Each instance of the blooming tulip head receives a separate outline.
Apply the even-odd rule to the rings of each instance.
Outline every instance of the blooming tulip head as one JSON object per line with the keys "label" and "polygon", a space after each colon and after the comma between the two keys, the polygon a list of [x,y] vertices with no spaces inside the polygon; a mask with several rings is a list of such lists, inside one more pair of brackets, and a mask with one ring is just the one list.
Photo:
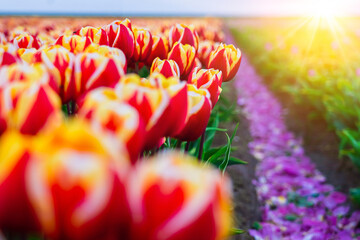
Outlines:
{"label": "blooming tulip head", "polygon": [[124,76],[123,66],[118,64],[113,58],[106,57],[97,53],[84,53],[76,55],[74,60],[74,64],[71,76],[69,82],[65,82],[64,89],[64,101],[66,102],[70,100],[77,100],[80,95],[85,93],[91,90],[101,86],[114,87],[118,82],[123,74]]}
{"label": "blooming tulip head", "polygon": [[109,40],[109,46],[113,47],[118,48],[123,51],[127,59],[129,60],[132,56],[134,52],[135,46],[134,33],[133,35],[131,23],[129,19],[124,19],[126,20],[122,21],[117,20],[106,26],[104,28],[108,36]]}
{"label": "blooming tulip head", "polygon": [[212,51],[209,57],[209,59],[207,67],[210,68],[218,69],[218,70],[222,71],[223,77],[223,81],[225,82],[229,81],[234,78],[240,66],[241,58],[242,55],[240,49],[236,48],[232,45],[228,45],[220,44],[216,49]]}
{"label": "blooming tulip head", "polygon": [[216,240],[225,239],[229,234],[232,224],[231,199],[232,195],[231,190],[231,184],[228,178],[216,170],[202,165],[191,157],[178,153],[165,153],[139,163],[132,175],[128,185],[130,206],[133,217],[132,239],[167,239],[171,240],[180,239],[209,239]]}
{"label": "blooming tulip head", "polygon": [[125,143],[130,156],[131,161],[134,162],[138,159],[140,152],[143,148],[143,144],[145,131],[145,126],[138,111],[130,105],[117,99],[112,89],[108,88],[99,88],[92,91],[87,94],[77,116],[90,120],[91,125],[95,128],[101,128],[113,132],[121,141]]}
{"label": "blooming tulip head", "polygon": [[65,82],[69,81],[71,74],[75,55],[65,48],[59,45],[54,45],[43,49],[34,54],[33,62],[42,62],[50,72],[57,72],[60,76],[60,81],[59,85],[60,89],[60,95],[63,99],[64,95],[64,88]]}
{"label": "blooming tulip head", "polygon": [[135,46],[134,53],[132,57],[133,62],[139,62],[137,61],[144,62],[148,58],[151,53],[153,42],[152,35],[149,30],[138,28],[133,28],[134,37],[135,41]]}
{"label": "blooming tulip head", "polygon": [[38,39],[34,36],[26,33],[24,33],[15,37],[12,41],[13,44],[19,48],[32,48],[39,49],[41,44]]}
{"label": "blooming tulip head", "polygon": [[193,84],[198,88],[201,89],[206,89],[208,90],[210,94],[210,98],[212,103],[212,107],[214,107],[218,100],[221,92],[222,91],[221,87],[222,81],[222,72],[218,70],[212,69],[201,69],[197,67],[192,70],[193,71],[189,74],[188,83]]}
{"label": "blooming tulip head", "polygon": [[204,66],[207,66],[209,61],[209,59],[211,52],[217,48],[219,44],[215,42],[207,40],[203,40],[205,41],[200,41],[199,46],[198,53],[198,57],[201,62]]}
{"label": "blooming tulip head", "polygon": [[193,66],[195,60],[196,52],[195,48],[193,46],[186,44],[184,45],[180,43],[175,43],[168,55],[168,59],[170,60],[174,60],[178,65],[179,66],[180,74],[182,78],[186,78]]}
{"label": "blooming tulip head", "polygon": [[50,128],[60,123],[62,119],[61,108],[61,101],[57,93],[53,91],[51,87],[46,84],[37,83],[28,84],[28,87],[22,91],[18,97],[11,117],[10,124],[19,130],[22,134],[36,134],[41,130]]}
{"label": "blooming tulip head", "polygon": [[122,50],[121,50],[117,48],[106,46],[104,45],[92,44],[88,46],[85,51],[87,53],[97,53],[106,57],[111,58],[115,61],[117,65],[119,65],[123,66],[123,69],[126,74],[127,68],[127,62],[126,57]]}
{"label": "blooming tulip head", "polygon": [[167,117],[167,121],[172,124],[168,124],[168,129],[165,133],[165,136],[173,137],[184,128],[188,108],[187,87],[186,82],[180,81],[178,77],[171,77],[167,78],[160,73],[152,73],[147,80],[152,85],[166,90],[170,97],[169,103],[164,115],[168,116]]}
{"label": "blooming tulip head", "polygon": [[49,85],[55,92],[59,93],[60,77],[57,72],[52,72],[48,71],[46,67],[42,63],[37,63],[30,65],[26,63],[18,63],[0,68],[0,86],[6,85],[11,82],[19,82],[36,83],[40,83]]}
{"label": "blooming tulip head", "polygon": [[187,26],[183,24],[176,24],[175,26],[171,27],[169,34],[169,41],[171,48],[177,42],[181,43],[185,45],[186,44],[193,46],[195,49],[195,51],[197,51],[199,43],[198,35],[193,26]]}
{"label": "blooming tulip head", "polygon": [[77,35],[62,35],[57,39],[55,43],[56,45],[60,45],[64,47],[75,54],[83,52],[91,43],[91,39],[89,37],[85,36],[84,37]]}
{"label": "blooming tulip head", "polygon": [[144,79],[141,79],[137,74],[129,74],[124,76],[115,88],[116,95],[123,101],[128,103],[137,109],[145,123],[145,129],[146,133],[144,147],[147,151],[155,147],[159,147],[161,141],[169,127],[170,122],[167,121],[166,111],[169,105],[170,99],[169,93],[164,89],[154,85]]}
{"label": "blooming tulip head", "polygon": [[153,42],[151,52],[146,61],[147,66],[151,66],[154,60],[154,59],[158,58],[162,59],[166,59],[169,51],[169,46],[167,38],[162,36],[157,35],[153,35],[152,38]]}
{"label": "blooming tulip head", "polygon": [[74,33],[83,37],[89,37],[93,43],[101,45],[109,45],[108,37],[104,29],[91,27],[87,26],[89,27],[84,27]]}
{"label": "blooming tulip head", "polygon": [[209,93],[207,89],[198,89],[194,84],[188,84],[188,110],[184,128],[174,137],[183,141],[193,141],[200,137],[204,132],[206,128],[210,115],[212,107]]}
{"label": "blooming tulip head", "polygon": [[154,72],[160,73],[166,77],[166,78],[173,77],[180,77],[180,70],[178,64],[173,60],[161,60],[160,58],[156,58],[153,62],[150,71],[150,73],[156,73]]}

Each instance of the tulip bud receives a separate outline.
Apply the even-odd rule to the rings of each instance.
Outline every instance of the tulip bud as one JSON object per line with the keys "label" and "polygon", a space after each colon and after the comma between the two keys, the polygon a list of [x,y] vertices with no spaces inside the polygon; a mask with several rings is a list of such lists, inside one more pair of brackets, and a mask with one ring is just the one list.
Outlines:
{"label": "tulip bud", "polygon": [[32,83],[20,94],[16,103],[13,114],[11,120],[11,124],[16,128],[23,134],[35,134],[42,129],[48,128],[61,121],[61,101],[59,97],[48,85],[44,84],[36,83]]}
{"label": "tulip bud", "polygon": [[70,51],[63,47],[59,45],[54,45],[44,49],[35,53],[33,60],[35,62],[42,62],[46,67],[49,71],[55,74],[56,71],[60,76],[60,83],[59,85],[61,98],[64,99],[64,88],[65,82],[69,81],[71,74],[72,69],[75,56]]}
{"label": "tulip bud", "polygon": [[193,141],[200,137],[204,132],[206,128],[210,115],[212,107],[211,104],[209,91],[205,89],[199,89],[192,84],[188,84],[188,110],[184,128],[175,137],[183,141]]}
{"label": "tulip bud", "polygon": [[166,78],[173,77],[180,77],[180,72],[178,64],[173,60],[161,60],[160,58],[156,58],[153,62],[150,71],[150,73],[160,73],[166,77]]}
{"label": "tulip bud", "polygon": [[211,52],[209,59],[209,61],[207,67],[210,68],[218,69],[218,70],[222,71],[223,77],[223,82],[225,82],[229,81],[234,78],[240,66],[241,58],[242,55],[240,49],[236,48],[232,45],[228,45],[220,44],[215,50]]}
{"label": "tulip bud", "polygon": [[21,48],[17,50],[17,55],[25,62],[29,63],[29,64],[33,63],[33,61],[34,55],[40,50],[38,50],[34,48],[27,49],[25,48]]}
{"label": "tulip bud", "polygon": [[119,83],[115,88],[116,95],[123,101],[125,101],[137,109],[145,123],[145,127],[146,133],[145,138],[144,149],[149,150],[159,146],[166,132],[171,124],[172,123],[167,120],[166,111],[169,105],[170,99],[169,93],[166,90],[156,86],[151,85],[151,83],[145,80],[141,80],[139,76],[135,74],[130,74],[123,77]]}
{"label": "tulip bud", "polygon": [[206,89],[208,90],[210,94],[210,98],[212,105],[212,107],[214,107],[218,100],[221,92],[222,91],[221,87],[222,81],[222,72],[218,70],[212,69],[201,69],[197,67],[193,69],[193,71],[189,74],[188,83],[190,84],[194,84],[197,88],[202,89]]}
{"label": "tulip bud", "polygon": [[169,42],[171,47],[173,47],[174,46],[176,42],[178,42],[184,45],[188,44],[194,47],[196,52],[198,48],[199,42],[198,35],[195,30],[193,26],[187,26],[183,24],[176,24],[175,26],[171,27],[169,34]]}
{"label": "tulip bud", "polygon": [[154,35],[153,37],[152,35],[153,42],[151,52],[146,61],[147,66],[151,66],[154,60],[154,59],[158,58],[162,59],[166,59],[169,51],[168,40],[164,37],[156,35]]}
{"label": "tulip bud", "polygon": [[84,37],[77,35],[62,35],[57,39],[55,43],[56,45],[60,45],[64,47],[70,51],[75,54],[83,52],[91,43],[91,39],[88,37]]}
{"label": "tulip bud", "polygon": [[59,93],[60,77],[56,72],[52,73],[48,71],[46,67],[40,63],[36,63],[32,65],[25,63],[18,63],[0,68],[0,86],[3,86],[9,83],[14,82],[38,83],[49,85],[56,93]]}
{"label": "tulip bud", "polygon": [[188,74],[191,70],[195,60],[196,51],[195,48],[190,45],[184,45],[180,43],[176,43],[171,50],[168,55],[168,59],[170,60],[174,60],[178,65],[179,66],[180,74],[182,78],[186,78]]}
{"label": "tulip bud", "polygon": [[134,37],[135,41],[135,46],[134,53],[131,59],[135,62],[139,62],[137,61],[143,62],[148,58],[151,52],[153,43],[152,36],[152,35],[149,30],[138,28],[133,28]]}
{"label": "tulip bud", "polygon": [[101,86],[113,87],[117,84],[120,79],[124,74],[123,67],[122,65],[118,65],[116,61],[112,58],[106,57],[97,53],[82,53],[75,56],[74,63],[71,76],[69,82],[65,82],[64,91],[64,101],[75,100],[81,95],[91,90]]}
{"label": "tulip bud", "polygon": [[136,162],[143,147],[144,136],[145,132],[145,126],[138,111],[133,107],[117,99],[113,99],[109,94],[114,89],[106,88],[99,88],[92,91],[87,94],[81,107],[78,114],[79,118],[85,118],[89,120],[94,128],[101,128],[113,132],[126,146],[132,162]]}
{"label": "tulip bud", "polygon": [[198,53],[198,57],[203,65],[206,66],[208,65],[209,59],[211,52],[217,48],[219,44],[219,43],[214,42],[207,40],[203,40],[205,41],[200,41],[199,46]]}
{"label": "tulip bud", "polygon": [[83,37],[89,37],[93,43],[101,45],[109,45],[109,42],[108,37],[104,29],[87,26],[88,27],[84,27],[75,32],[75,34],[76,34]]}
{"label": "tulip bud", "polygon": [[41,44],[38,39],[34,36],[26,33],[24,33],[15,37],[12,41],[12,42],[16,47],[21,48],[34,48],[39,49]]}
{"label": "tulip bud", "polygon": [[127,68],[127,62],[126,57],[122,50],[104,45],[100,46],[96,44],[92,44],[88,46],[85,51],[87,53],[97,53],[106,57],[111,58],[115,61],[117,65],[119,65],[123,66],[123,69],[126,74]]}
{"label": "tulip bud", "polygon": [[131,58],[134,52],[135,44],[134,35],[132,31],[131,23],[129,19],[125,19],[124,21],[118,21],[120,20],[115,21],[108,25],[104,27],[109,39],[109,46],[113,47],[118,48],[123,51],[127,59]]}
{"label": "tulip bud", "polygon": [[184,128],[187,114],[188,107],[187,90],[187,85],[179,80],[179,78],[175,77],[166,78],[162,74],[158,73],[154,73],[150,75],[148,80],[153,86],[157,86],[167,91],[170,97],[170,101],[164,115],[168,116],[167,117],[167,121],[171,123],[168,129],[165,133],[165,136],[173,137],[178,133]]}
{"label": "tulip bud", "polygon": [[170,240],[181,239],[226,239],[230,232],[232,224],[231,198],[232,197],[230,180],[215,169],[198,163],[194,158],[178,153],[171,153],[169,152],[138,163],[140,163],[131,175],[128,186],[128,195],[132,216],[132,232],[131,239],[166,239]]}

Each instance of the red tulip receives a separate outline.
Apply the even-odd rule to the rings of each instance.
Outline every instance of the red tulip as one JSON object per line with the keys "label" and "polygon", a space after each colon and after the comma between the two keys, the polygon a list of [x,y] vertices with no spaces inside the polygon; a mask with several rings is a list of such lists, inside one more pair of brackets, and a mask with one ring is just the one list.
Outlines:
{"label": "red tulip", "polygon": [[135,46],[134,53],[132,57],[133,62],[139,62],[137,61],[143,62],[150,56],[153,44],[152,35],[149,30],[138,28],[133,28],[134,37],[135,41]]}
{"label": "red tulip", "polygon": [[232,225],[231,196],[231,182],[227,177],[222,176],[220,172],[207,166],[201,164],[191,157],[178,153],[165,153],[139,163],[135,170],[131,175],[127,188],[129,193],[128,195],[132,216],[132,232],[131,239],[165,239],[169,240],[190,239],[213,240],[226,239],[229,234]]}
{"label": "red tulip", "polygon": [[150,71],[150,73],[156,73],[154,72],[160,73],[166,77],[166,78],[173,77],[180,77],[180,72],[178,64],[173,60],[161,60],[160,58],[156,58],[153,62]]}
{"label": "red tulip", "polygon": [[203,65],[206,66],[208,65],[209,59],[211,52],[217,48],[219,44],[215,42],[207,40],[203,40],[205,41],[200,41],[199,46],[198,53],[198,57]]}
{"label": "red tulip", "polygon": [[138,111],[133,107],[117,99],[112,89],[108,88],[99,88],[92,91],[87,94],[81,107],[78,116],[89,120],[94,128],[100,127],[103,129],[113,132],[126,146],[132,162],[136,162],[143,147],[144,136],[145,132],[145,126]]}
{"label": "red tulip", "polygon": [[122,21],[117,20],[106,26],[104,28],[108,36],[109,40],[109,46],[118,48],[123,51],[127,59],[130,59],[134,53],[135,45],[134,35],[132,31],[131,23],[129,19],[124,19],[126,20]]}
{"label": "red tulip", "polygon": [[151,52],[146,61],[147,66],[151,66],[154,60],[154,59],[158,58],[162,59],[166,59],[169,51],[169,46],[167,38],[161,36],[155,35],[151,37],[153,41]]}
{"label": "red tulip", "polygon": [[170,98],[169,94],[165,89],[152,85],[149,81],[141,80],[139,76],[134,74],[129,74],[122,78],[120,82],[115,89],[116,95],[123,101],[127,102],[137,109],[145,123],[145,128],[146,132],[145,137],[144,149],[149,150],[160,146],[171,122],[167,121],[167,115],[165,114],[170,102]]}
{"label": "red tulip", "polygon": [[85,122],[73,121],[36,138],[35,143],[36,158],[29,162],[25,176],[28,197],[34,209],[41,224],[42,230],[46,237],[53,239],[105,239],[110,235],[121,238],[127,235],[130,220],[128,204],[125,195],[124,181],[129,170],[126,150],[123,149],[121,144],[114,138],[91,129]]}
{"label": "red tulip", "polygon": [[12,41],[13,44],[19,48],[34,48],[39,49],[41,44],[38,39],[34,36],[26,33],[22,33],[24,34],[17,35]]}
{"label": "red tulip", "polygon": [[115,61],[117,65],[123,66],[123,69],[126,74],[127,68],[127,62],[126,57],[122,50],[121,50],[117,48],[106,46],[104,45],[92,44],[88,46],[85,51],[87,53],[97,53],[106,57],[111,58]]}
{"label": "red tulip", "polygon": [[83,52],[91,43],[91,39],[88,37],[84,37],[77,35],[62,35],[57,39],[55,43],[56,45],[60,45],[64,47],[70,51],[76,54]]}
{"label": "red tulip", "polygon": [[234,78],[240,66],[241,58],[242,55],[240,50],[232,45],[228,45],[220,44],[215,50],[211,52],[209,59],[209,61],[207,67],[210,68],[218,69],[218,70],[222,71],[223,77],[223,82],[225,82],[229,81]]}
{"label": "red tulip", "polygon": [[26,134],[35,134],[41,130],[53,126],[54,124],[58,124],[61,120],[61,101],[58,95],[46,84],[36,83],[32,83],[19,95],[14,108],[13,113],[10,124],[19,129],[21,133]]}
{"label": "red tulip", "polygon": [[222,72],[218,70],[210,69],[201,69],[197,67],[189,74],[188,83],[193,84],[198,88],[201,89],[206,89],[209,91],[210,95],[210,99],[212,103],[212,107],[214,107],[218,100],[221,92],[222,91],[221,87],[222,83]]}
{"label": "red tulip", "polygon": [[196,52],[195,48],[190,45],[184,45],[180,43],[176,43],[171,50],[168,55],[168,59],[170,60],[174,60],[178,65],[179,66],[180,74],[182,78],[186,78],[189,73],[192,69],[195,60]]}
{"label": "red tulip", "polygon": [[177,25],[171,27],[169,34],[169,42],[171,47],[173,47],[177,41],[178,42],[184,44],[188,44],[194,47],[195,49],[195,53],[198,49],[199,41],[197,32],[195,31],[194,27],[187,26],[183,24],[175,24]]}
{"label": "red tulip", "polygon": [[189,106],[185,126],[175,137],[183,141],[193,141],[200,137],[204,132],[206,128],[210,115],[212,107],[208,90],[204,89],[198,89],[194,84],[188,84],[188,104]]}
{"label": "red tulip", "polygon": [[81,95],[91,90],[101,86],[113,87],[117,84],[120,79],[124,74],[123,67],[122,65],[118,65],[116,61],[112,58],[106,57],[97,53],[83,53],[81,54],[77,54],[75,58],[71,76],[69,82],[65,82],[64,91],[64,101],[75,100]]}
{"label": "red tulip", "polygon": [[59,93],[60,77],[57,72],[49,72],[45,66],[40,63],[36,63],[32,65],[25,63],[17,63],[11,65],[0,68],[0,86],[3,86],[9,83],[14,82],[38,83],[45,84],[49,85],[56,93]]}
{"label": "red tulip", "polygon": [[84,27],[75,32],[75,34],[76,34],[83,37],[89,37],[93,43],[95,43],[101,45],[109,45],[109,42],[108,37],[104,29],[98,28],[96,28],[88,26],[89,27]]}
{"label": "red tulip", "polygon": [[164,115],[168,116],[167,117],[167,121],[172,124],[168,124],[168,129],[165,133],[165,136],[173,137],[178,133],[184,128],[187,114],[188,107],[187,90],[187,85],[179,80],[179,78],[175,77],[166,78],[162,74],[158,73],[152,73],[147,81],[149,81],[153,85],[165,89],[168,93],[170,97],[170,101]]}
{"label": "red tulip", "polygon": [[50,72],[57,72],[60,76],[60,81],[59,85],[60,89],[60,96],[64,101],[64,88],[65,82],[68,82],[70,78],[75,57],[74,54],[65,48],[59,45],[54,45],[44,49],[34,54],[33,62],[42,62]]}

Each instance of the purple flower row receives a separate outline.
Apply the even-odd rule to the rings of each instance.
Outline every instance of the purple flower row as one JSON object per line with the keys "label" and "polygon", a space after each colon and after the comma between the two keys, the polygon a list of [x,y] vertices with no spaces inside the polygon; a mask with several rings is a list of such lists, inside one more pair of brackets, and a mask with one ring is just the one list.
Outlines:
{"label": "purple flower row", "polygon": [[257,240],[264,239],[318,240],[333,239],[360,239],[359,231],[356,227],[360,220],[360,212],[349,213],[349,207],[346,203],[347,197],[342,193],[335,191],[333,186],[326,184],[324,176],[320,173],[306,156],[300,142],[287,130],[282,117],[283,112],[281,107],[275,98],[262,83],[261,79],[247,60],[246,56],[243,56],[241,66],[235,83],[239,94],[238,103],[242,108],[250,124],[250,130],[253,140],[249,145],[252,154],[259,160],[256,172],[257,180],[254,181],[259,199],[263,205],[263,218],[257,230],[250,230],[250,234]]}

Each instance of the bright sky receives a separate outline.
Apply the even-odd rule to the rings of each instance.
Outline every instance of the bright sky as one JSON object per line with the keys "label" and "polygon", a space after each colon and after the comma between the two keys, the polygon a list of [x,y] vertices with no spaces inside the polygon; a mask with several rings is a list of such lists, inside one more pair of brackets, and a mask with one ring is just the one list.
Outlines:
{"label": "bright sky", "polygon": [[281,16],[301,15],[308,14],[321,9],[331,8],[331,11],[342,14],[360,15],[360,0],[183,0],[179,1],[163,0],[0,0],[0,14],[16,13],[21,14],[25,13],[30,14],[34,13],[39,14],[86,14],[139,15],[201,15],[220,16],[224,15],[241,16]]}

